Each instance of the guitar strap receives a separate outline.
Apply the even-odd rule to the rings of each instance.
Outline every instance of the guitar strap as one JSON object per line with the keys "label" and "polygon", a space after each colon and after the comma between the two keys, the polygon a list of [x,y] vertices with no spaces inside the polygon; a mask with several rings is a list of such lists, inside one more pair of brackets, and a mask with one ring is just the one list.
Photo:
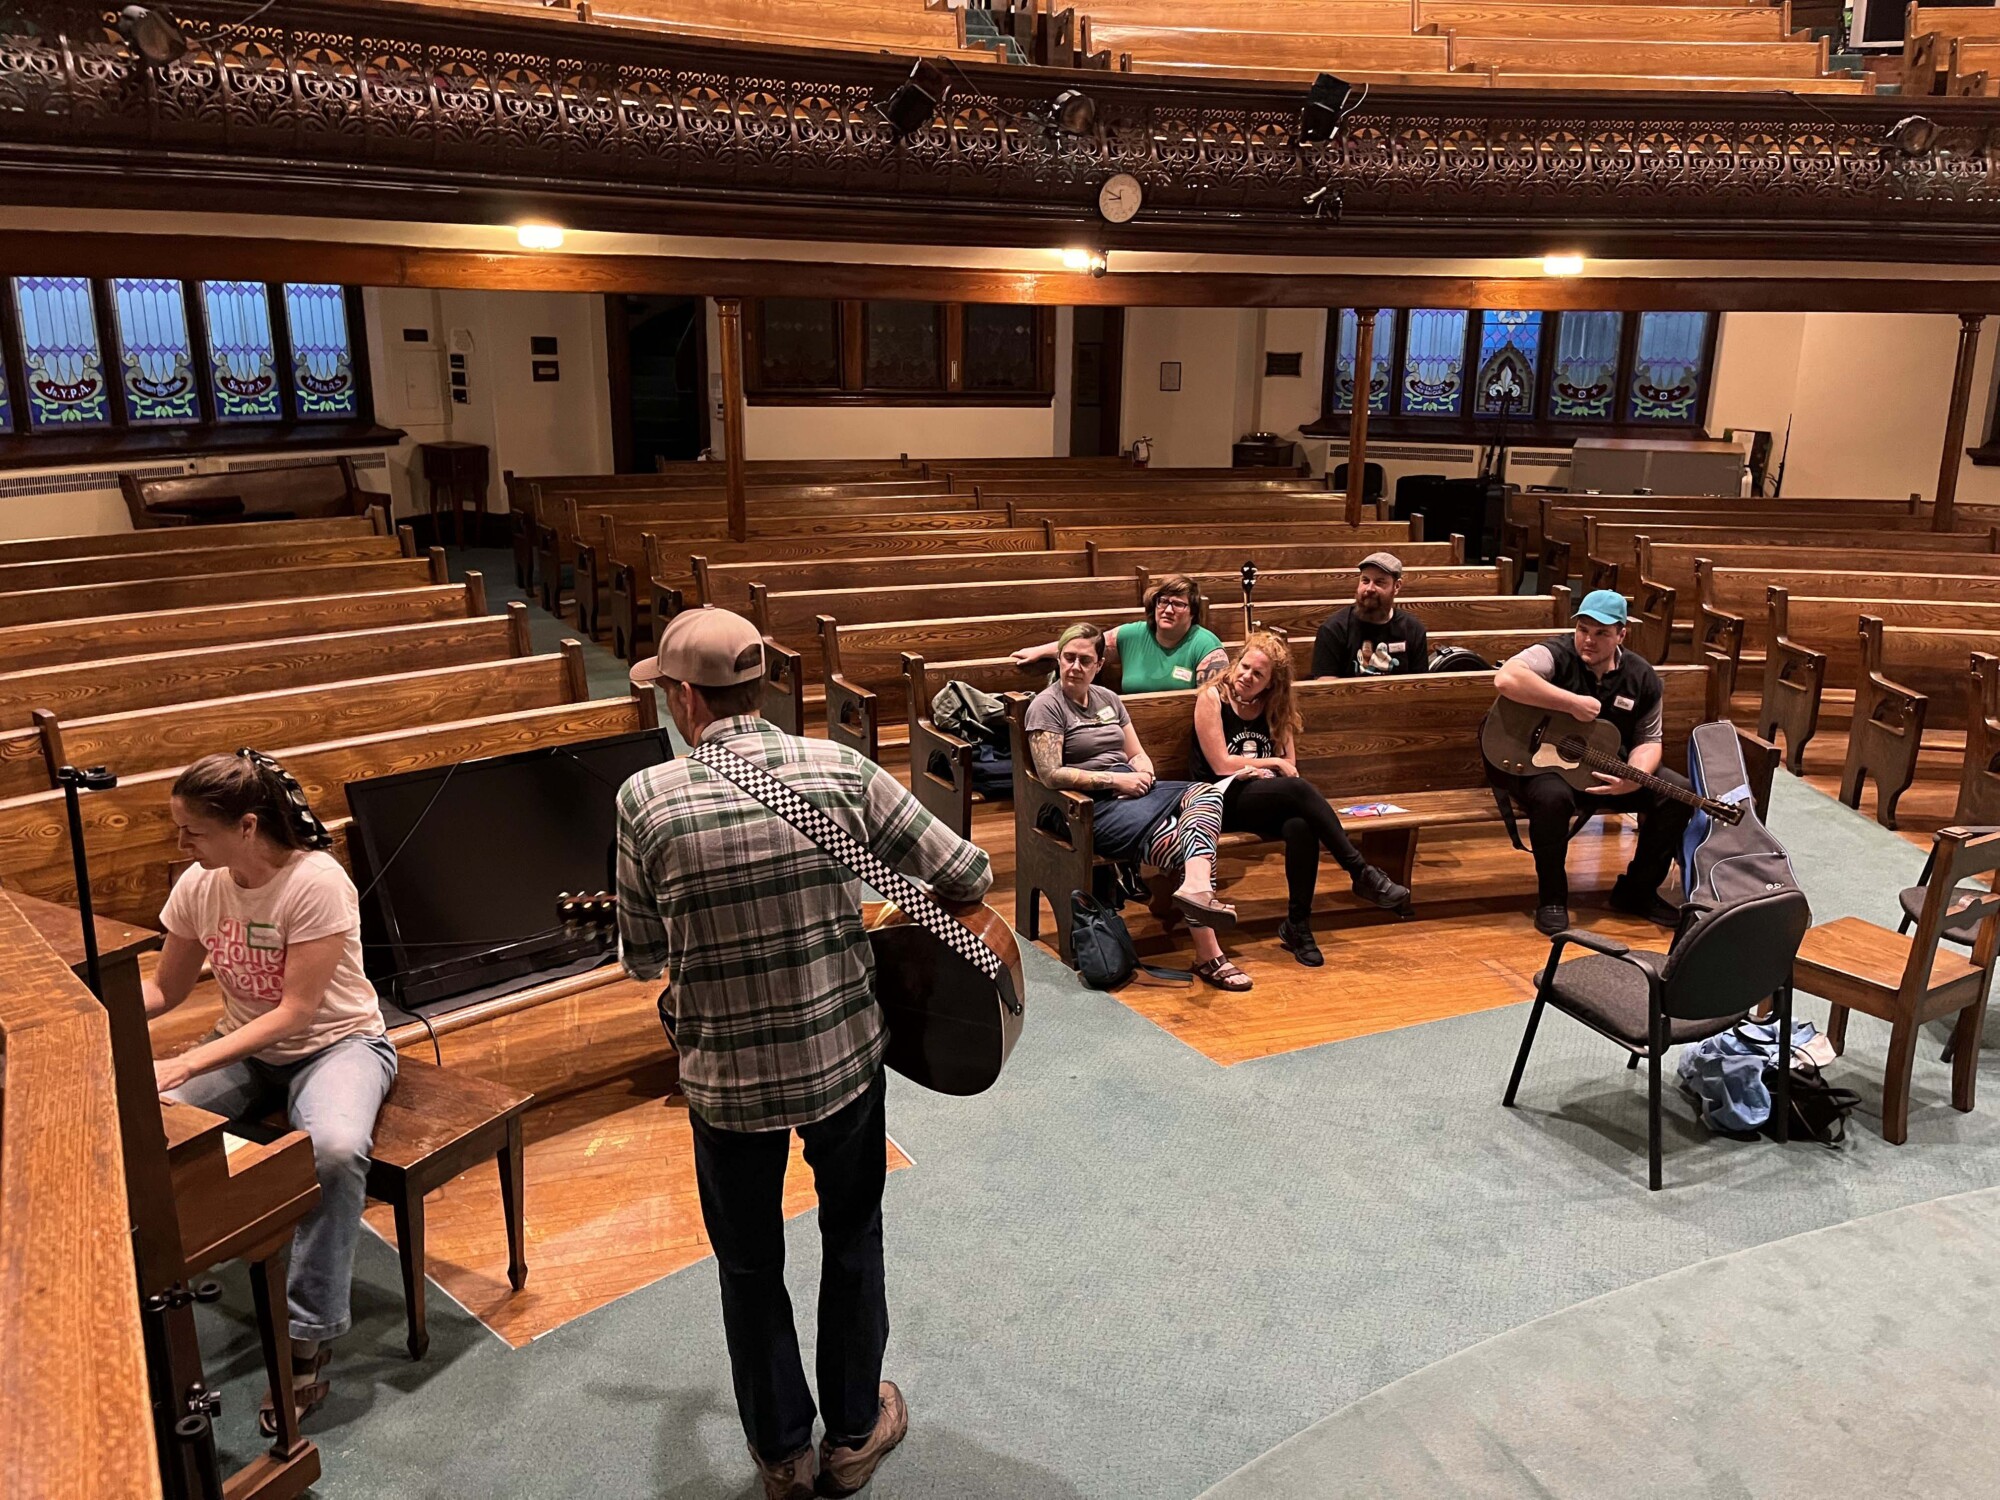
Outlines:
{"label": "guitar strap", "polygon": [[882,860],[806,798],[763,768],[716,742],[708,740],[691,751],[687,758],[720,776],[757,801],[867,885],[892,900],[912,922],[941,941],[999,987],[1008,1011],[1019,1015],[1023,1006],[1000,957],[970,930],[947,913],[927,892]]}

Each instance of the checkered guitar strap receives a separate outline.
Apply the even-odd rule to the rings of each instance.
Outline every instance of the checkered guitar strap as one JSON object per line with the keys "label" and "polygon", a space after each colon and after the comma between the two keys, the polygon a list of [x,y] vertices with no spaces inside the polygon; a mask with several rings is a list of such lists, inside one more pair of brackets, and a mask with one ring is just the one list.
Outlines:
{"label": "checkered guitar strap", "polygon": [[687,757],[730,782],[756,800],[873,889],[888,897],[918,926],[943,943],[999,987],[1009,1011],[1019,1015],[1022,1006],[999,955],[948,913],[927,893],[860,843],[805,797],[756,764],[712,741],[698,745]]}

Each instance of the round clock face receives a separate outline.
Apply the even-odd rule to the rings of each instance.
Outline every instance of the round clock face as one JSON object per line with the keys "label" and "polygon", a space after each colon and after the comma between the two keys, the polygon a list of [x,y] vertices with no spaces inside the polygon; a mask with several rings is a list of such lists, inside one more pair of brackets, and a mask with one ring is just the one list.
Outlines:
{"label": "round clock face", "polygon": [[1120,173],[1109,178],[1101,185],[1099,196],[1099,209],[1104,219],[1115,224],[1124,224],[1133,219],[1140,210],[1143,194],[1141,184],[1130,174]]}

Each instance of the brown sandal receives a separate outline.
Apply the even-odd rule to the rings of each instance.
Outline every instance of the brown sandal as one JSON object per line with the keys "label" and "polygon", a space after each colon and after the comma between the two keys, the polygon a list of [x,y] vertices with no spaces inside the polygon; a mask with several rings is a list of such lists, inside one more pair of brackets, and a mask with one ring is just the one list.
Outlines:
{"label": "brown sandal", "polygon": [[1191,925],[1218,931],[1230,930],[1236,925],[1237,915],[1234,907],[1221,901],[1212,890],[1198,895],[1192,895],[1176,892],[1173,898],[1173,904]]}
{"label": "brown sandal", "polygon": [[[320,1378],[320,1374],[330,1360],[331,1349],[323,1346],[310,1362],[293,1362],[293,1400],[298,1419],[302,1423],[305,1417],[324,1403],[330,1393],[330,1382]],[[258,1419],[259,1430],[267,1439],[279,1436],[278,1419],[274,1393],[267,1390],[261,1404]]]}
{"label": "brown sandal", "polygon": [[1194,975],[1210,985],[1228,992],[1237,993],[1247,992],[1253,988],[1253,980],[1225,957],[1220,956],[1196,965],[1192,971]]}

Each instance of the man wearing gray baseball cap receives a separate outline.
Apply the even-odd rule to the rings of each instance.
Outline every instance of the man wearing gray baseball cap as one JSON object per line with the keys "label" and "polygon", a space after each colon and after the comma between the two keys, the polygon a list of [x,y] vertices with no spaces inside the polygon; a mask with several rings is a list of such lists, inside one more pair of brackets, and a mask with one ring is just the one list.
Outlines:
{"label": "man wearing gray baseball cap", "polygon": [[1428,668],[1427,628],[1410,614],[1395,607],[1403,574],[1402,561],[1389,551],[1377,551],[1364,558],[1358,566],[1354,603],[1337,611],[1320,625],[1315,639],[1311,674],[1313,678],[1425,673]]}
{"label": "man wearing gray baseball cap", "polygon": [[[886,1157],[883,1017],[873,994],[871,950],[862,925],[860,880],[749,794],[706,766],[681,758],[631,777],[618,794],[618,914],[622,963],[637,978],[671,977],[659,1010],[681,1060],[704,1224],[717,1257],[725,1331],[740,1418],[768,1500],[848,1495],[861,1488],[907,1431],[908,1411],[898,1386],[880,1378],[887,1335],[881,1208]],[[664,625],[656,658],[631,669],[634,685],[658,684],[676,728],[689,744],[718,744],[766,771],[947,905],[977,902],[992,884],[988,856],[935,820],[886,770],[843,746],[783,734],[758,714],[764,678],[764,643],[754,623],[726,610],[685,610]],[[815,1413],[785,1287],[782,1196],[791,1132],[798,1131],[814,1173],[823,1253],[818,1315],[818,1408],[826,1433],[816,1453],[812,1441]]]}

